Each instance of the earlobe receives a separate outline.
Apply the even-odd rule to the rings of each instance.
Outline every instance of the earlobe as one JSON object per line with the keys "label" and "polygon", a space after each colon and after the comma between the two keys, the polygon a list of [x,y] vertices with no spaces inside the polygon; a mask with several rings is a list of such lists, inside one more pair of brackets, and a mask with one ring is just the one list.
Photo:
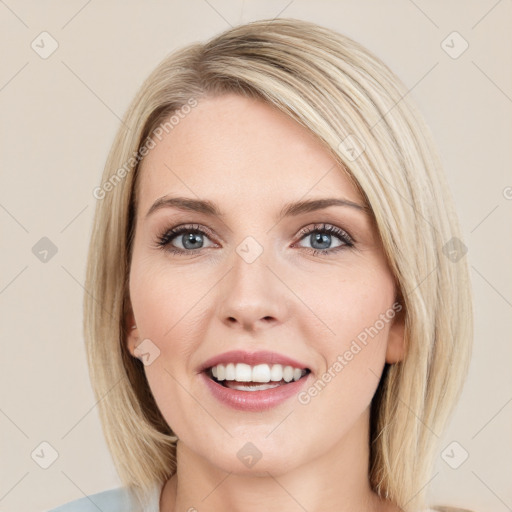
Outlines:
{"label": "earlobe", "polygon": [[130,311],[125,317],[125,321],[126,345],[130,353],[134,357],[136,357],[134,352],[139,340],[138,331],[134,318],[133,312]]}
{"label": "earlobe", "polygon": [[393,364],[404,360],[406,348],[405,333],[405,310],[403,306],[393,319],[388,335],[388,340],[386,354],[386,363]]}

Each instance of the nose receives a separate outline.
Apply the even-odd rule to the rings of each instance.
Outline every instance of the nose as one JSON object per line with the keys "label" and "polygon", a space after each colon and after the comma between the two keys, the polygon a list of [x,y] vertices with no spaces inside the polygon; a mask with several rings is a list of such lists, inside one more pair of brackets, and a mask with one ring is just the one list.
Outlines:
{"label": "nose", "polygon": [[219,291],[219,313],[221,321],[230,328],[235,328],[245,331],[254,332],[284,323],[289,314],[289,305],[286,287],[277,276],[271,261],[263,253],[256,260],[249,263],[235,251],[233,261],[233,267],[223,281]]}

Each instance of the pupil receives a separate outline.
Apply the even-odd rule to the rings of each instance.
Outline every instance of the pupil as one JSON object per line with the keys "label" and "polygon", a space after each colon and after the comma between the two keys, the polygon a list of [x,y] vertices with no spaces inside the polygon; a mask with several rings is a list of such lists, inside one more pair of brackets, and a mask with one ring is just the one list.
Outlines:
{"label": "pupil", "polygon": [[200,244],[198,245],[202,244],[202,235],[198,233],[189,233],[188,236],[186,235],[183,236],[183,246],[186,248],[193,249],[198,248],[193,245],[197,242]]}
{"label": "pupil", "polygon": [[[317,249],[323,249],[328,248],[330,241],[330,239],[331,235],[324,233],[318,233],[314,235],[313,236],[312,234],[313,238],[312,246]],[[324,247],[314,247],[314,243],[317,243],[315,242],[323,243],[327,246]]]}

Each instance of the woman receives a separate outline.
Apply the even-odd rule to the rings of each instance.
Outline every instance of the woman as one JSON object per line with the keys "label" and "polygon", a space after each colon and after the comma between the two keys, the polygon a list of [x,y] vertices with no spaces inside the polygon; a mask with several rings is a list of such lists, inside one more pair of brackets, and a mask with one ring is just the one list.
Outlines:
{"label": "woman", "polygon": [[[111,510],[192,511],[251,510],[424,511],[425,493],[437,447],[434,432],[441,432],[459,395],[468,366],[472,334],[472,310],[467,264],[461,252],[461,234],[441,168],[427,129],[398,78],[370,52],[347,37],[303,20],[278,19],[258,21],[231,29],[205,43],[188,46],[166,58],[146,80],[129,109],[111,150],[101,183],[93,194],[98,200],[89,254],[85,300],[85,330],[89,366],[106,438],[124,487],[94,496],[95,505]],[[85,498],[55,511],[88,510]]]}

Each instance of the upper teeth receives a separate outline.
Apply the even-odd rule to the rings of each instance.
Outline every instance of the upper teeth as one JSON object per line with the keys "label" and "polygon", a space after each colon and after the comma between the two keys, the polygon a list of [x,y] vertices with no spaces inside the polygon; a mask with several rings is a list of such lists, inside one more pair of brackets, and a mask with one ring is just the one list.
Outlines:
{"label": "upper teeth", "polygon": [[272,381],[280,381],[283,379],[287,382],[299,380],[308,371],[297,368],[275,364],[271,365],[265,364],[261,364],[253,366],[243,363],[230,363],[226,365],[220,364],[211,368],[211,372],[216,379],[220,381],[227,380],[233,380],[241,382],[259,382],[264,383]]}

